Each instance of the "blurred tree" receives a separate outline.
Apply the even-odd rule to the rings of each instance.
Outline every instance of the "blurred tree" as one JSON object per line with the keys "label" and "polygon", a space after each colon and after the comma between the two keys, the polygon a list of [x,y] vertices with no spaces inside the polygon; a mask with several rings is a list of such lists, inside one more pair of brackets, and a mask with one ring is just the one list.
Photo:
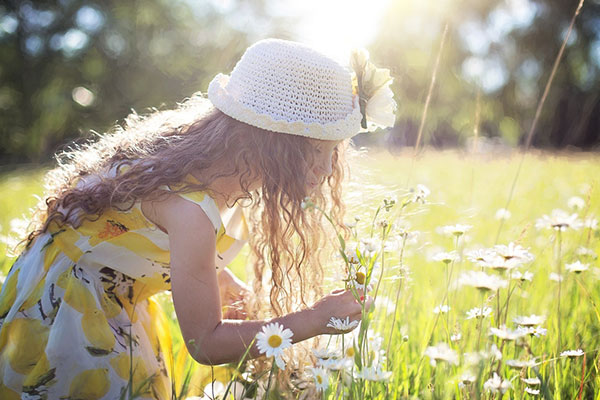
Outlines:
{"label": "blurred tree", "polygon": [[60,145],[80,136],[91,129],[103,131],[134,109],[141,113],[149,107],[171,106],[195,92],[206,90],[208,83],[217,72],[230,70],[249,44],[267,35],[276,35],[286,21],[269,17],[263,0],[250,1],[138,0],[127,1],[47,0],[26,1],[4,0],[0,6],[0,164],[48,160]]}
{"label": "blurred tree", "polygon": [[[548,0],[442,0],[415,2],[392,1],[371,48],[373,60],[391,68],[395,78],[394,89],[399,105],[397,125],[387,137],[393,143],[414,144],[426,94],[444,25],[449,24],[449,31],[425,129],[425,137],[428,143],[438,146],[464,143],[474,135],[476,119],[480,136],[500,138],[507,144],[523,143],[532,122],[537,104],[541,96],[578,1]],[[594,148],[600,145],[600,1],[587,0],[578,17],[540,119],[533,143],[540,147],[562,148],[568,146]]]}

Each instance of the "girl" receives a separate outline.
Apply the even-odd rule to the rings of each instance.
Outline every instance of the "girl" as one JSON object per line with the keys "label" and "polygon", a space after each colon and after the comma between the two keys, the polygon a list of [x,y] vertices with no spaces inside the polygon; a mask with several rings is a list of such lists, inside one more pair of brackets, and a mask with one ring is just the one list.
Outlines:
{"label": "girl", "polygon": [[[249,47],[229,77],[220,73],[210,82],[207,99],[200,96],[187,100],[175,110],[155,112],[147,117],[130,116],[125,126],[86,146],[63,154],[58,167],[46,176],[49,192],[24,249],[9,272],[0,296],[0,399],[27,398],[113,399],[134,392],[142,398],[169,399],[172,394],[172,351],[165,318],[151,295],[171,289],[178,323],[191,356],[200,363],[211,365],[238,361],[266,322],[277,322],[293,331],[293,343],[333,331],[326,327],[330,317],[361,319],[361,306],[349,291],[337,290],[310,304],[320,293],[321,270],[318,257],[326,236],[320,216],[303,209],[301,203],[307,195],[318,205],[330,204],[336,224],[342,219],[341,188],[344,140],[358,133],[366,114],[353,89],[350,73],[334,61],[302,44],[269,38]],[[254,260],[254,297],[250,292],[226,267],[249,236]],[[270,280],[269,301],[271,320],[245,319],[262,315],[260,300],[264,281]],[[249,214],[252,235],[248,235],[243,209]],[[252,346],[249,357],[259,356],[257,346]]]}

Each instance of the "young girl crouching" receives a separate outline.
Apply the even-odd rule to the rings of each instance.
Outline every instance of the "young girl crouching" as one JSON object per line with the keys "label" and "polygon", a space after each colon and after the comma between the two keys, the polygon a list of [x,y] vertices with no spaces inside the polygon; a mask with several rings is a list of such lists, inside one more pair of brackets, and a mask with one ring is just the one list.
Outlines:
{"label": "young girl crouching", "polygon": [[[125,126],[103,136],[97,141],[60,155],[59,166],[47,174],[47,194],[26,245],[9,272],[0,295],[0,399],[20,398],[21,394],[51,398],[118,398],[126,394],[146,398],[172,398],[172,346],[166,318],[152,296],[171,289],[178,323],[190,355],[199,363],[212,365],[239,361],[252,343],[248,358],[260,355],[254,338],[268,322],[275,322],[292,331],[294,343],[323,334],[340,333],[326,327],[331,317],[360,321],[362,306],[349,290],[336,290],[322,297],[321,253],[327,244],[327,230],[321,214],[303,209],[302,202],[308,195],[317,206],[331,209],[334,223],[342,227],[341,185],[343,177],[343,152],[349,138],[358,133],[363,116],[347,70],[329,58],[302,44],[269,38],[250,47],[229,76],[218,74],[209,86],[208,99],[196,95],[173,110],[158,111],[144,117],[130,116]],[[247,240],[250,244],[255,282],[251,290],[226,268]],[[268,305],[269,319],[259,319]],[[268,304],[261,301],[265,288],[268,292]]]}

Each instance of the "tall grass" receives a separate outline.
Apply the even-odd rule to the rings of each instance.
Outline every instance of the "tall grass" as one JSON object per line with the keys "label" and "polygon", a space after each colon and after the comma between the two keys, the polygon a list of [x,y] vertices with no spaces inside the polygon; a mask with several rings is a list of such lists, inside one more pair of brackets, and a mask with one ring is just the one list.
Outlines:
{"label": "tall grass", "polygon": [[[342,369],[328,369],[329,387],[318,395],[324,398],[400,399],[405,398],[525,398],[526,378],[539,378],[541,385],[528,386],[544,398],[599,398],[598,353],[600,346],[600,272],[597,258],[600,253],[600,232],[596,229],[583,228],[560,231],[536,228],[536,221],[558,207],[578,215],[579,220],[600,215],[599,177],[600,158],[592,154],[555,154],[529,153],[523,158],[506,154],[494,157],[453,152],[426,152],[415,161],[410,154],[393,156],[387,153],[374,152],[352,161],[353,179],[346,191],[349,222],[359,219],[354,230],[360,253],[362,239],[381,237],[382,218],[391,229],[385,233],[388,242],[397,241],[396,246],[366,255],[363,261],[368,267],[379,264],[372,293],[377,292],[376,310],[366,316],[360,335],[344,337],[345,354],[350,347],[356,346],[351,363]],[[0,177],[0,235],[7,236],[13,218],[20,217],[35,201],[31,194],[42,194],[38,183],[42,171],[6,174]],[[179,354],[177,366],[178,398],[200,394],[205,385],[214,380],[227,385],[232,369],[193,366],[183,346],[168,296],[162,295],[161,301],[167,310],[175,337],[173,354]],[[531,282],[518,280],[467,260],[468,250],[510,243],[520,244],[536,257],[517,270],[534,274]],[[514,318],[533,314],[546,317],[539,330],[547,329],[546,334],[507,341],[490,334],[491,329],[506,325],[510,333],[517,328]],[[464,272],[482,271],[510,282],[506,286],[486,293],[458,282]],[[408,189],[424,183],[431,191],[426,204],[410,203],[400,210],[403,201],[412,195]],[[360,369],[374,363],[392,376],[379,382],[356,376]],[[509,219],[496,220],[496,210],[503,208],[518,167],[521,171],[513,192]],[[473,226],[462,235],[444,234],[439,227],[466,223]],[[491,307],[489,317],[467,319],[467,311],[477,307]],[[434,260],[434,254],[455,251],[461,258],[447,263]],[[590,268],[580,273],[568,272],[565,267],[577,260],[587,263]],[[568,202],[575,195],[583,200],[583,208],[570,211]],[[382,211],[384,200],[394,196],[399,200],[388,211]],[[584,356],[573,357],[561,356],[561,351],[582,349]],[[235,271],[243,276],[244,256],[235,259]],[[322,283],[336,289],[345,282],[331,278]],[[493,393],[494,385],[505,382],[506,393]],[[564,279],[560,283],[550,279],[550,274],[560,271]],[[6,274],[12,260],[2,257],[0,262]],[[449,307],[448,312],[433,313],[441,304]],[[333,351],[340,338],[335,336],[329,343]],[[331,263],[344,264],[342,257],[333,257]],[[327,366],[326,361],[302,360],[311,366],[315,361]],[[510,359],[530,362],[521,367]],[[430,360],[440,354],[435,366]],[[371,350],[378,346],[378,356]]]}

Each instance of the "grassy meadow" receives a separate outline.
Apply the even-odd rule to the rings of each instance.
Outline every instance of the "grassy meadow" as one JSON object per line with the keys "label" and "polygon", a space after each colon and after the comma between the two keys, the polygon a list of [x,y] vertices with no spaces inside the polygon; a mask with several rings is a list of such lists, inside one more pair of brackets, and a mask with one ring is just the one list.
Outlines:
{"label": "grassy meadow", "polygon": [[[343,256],[332,256],[330,271],[347,270],[341,278],[333,271],[323,284],[332,288],[370,286],[376,307],[353,333],[320,341],[330,345],[316,352],[317,357],[305,360],[309,367],[304,378],[313,388],[307,398],[398,399],[491,398],[600,399],[599,355],[600,343],[600,232],[596,219],[600,217],[600,157],[593,154],[569,154],[529,153],[523,160],[519,152],[490,155],[427,151],[419,156],[374,151],[351,158],[352,179],[346,189],[348,223],[354,238],[341,244]],[[0,174],[0,267],[5,275],[14,259],[4,256],[11,229],[19,229],[16,219],[24,216],[42,192],[40,184],[43,170],[31,169]],[[227,385],[225,368],[193,368],[177,336],[177,327],[173,318],[176,396],[198,396],[213,376]],[[279,398],[276,389],[264,375],[258,381],[247,373],[238,379],[248,391],[244,398]],[[244,278],[244,250],[231,269]],[[169,308],[167,295],[161,301]]]}

